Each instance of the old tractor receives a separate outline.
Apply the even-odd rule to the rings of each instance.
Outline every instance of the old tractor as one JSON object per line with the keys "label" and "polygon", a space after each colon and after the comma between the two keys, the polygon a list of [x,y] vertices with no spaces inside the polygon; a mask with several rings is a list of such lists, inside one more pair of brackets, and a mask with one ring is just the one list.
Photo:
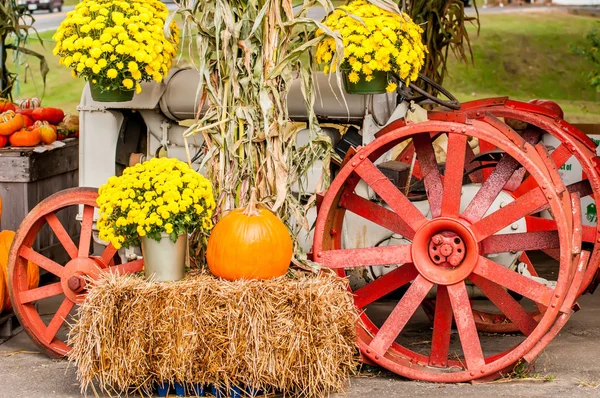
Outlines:
{"label": "old tractor", "polygon": [[[314,230],[299,238],[314,260],[348,278],[361,316],[357,323],[358,345],[364,361],[381,366],[407,378],[437,382],[456,382],[495,377],[523,361],[532,362],[578,309],[576,301],[581,294],[595,290],[599,262],[600,238],[597,222],[582,224],[581,198],[594,199],[600,193],[599,160],[594,142],[563,119],[562,112],[555,104],[544,102],[523,103],[500,97],[460,104],[444,91],[449,100],[440,100],[415,87],[390,95],[346,95],[346,105],[339,100],[342,91],[327,82],[327,77],[318,74],[317,116],[331,127],[324,129],[343,161],[334,167],[335,178],[311,214]],[[126,103],[95,103],[86,87],[80,103],[80,188],[59,192],[40,203],[23,221],[10,252],[9,279],[11,299],[18,319],[34,341],[51,357],[63,357],[69,352],[63,325],[75,306],[85,298],[85,277],[96,278],[103,271],[130,273],[141,271],[144,260],[135,249],[118,251],[98,239],[95,227],[97,188],[113,175],[147,157],[168,155],[186,160],[181,121],[195,118],[198,111],[196,96],[198,77],[194,70],[173,70],[163,84],[146,84],[141,95]],[[49,228],[64,249],[66,261],[45,257],[31,249],[42,228]],[[26,279],[28,259],[54,276],[50,284],[29,290]],[[582,168],[582,179],[566,186],[557,170],[572,156]],[[288,111],[294,121],[306,121],[299,85],[293,87]],[[81,224],[78,242],[74,242],[64,228],[66,209],[75,207]],[[316,165],[303,185],[314,191],[322,165]],[[192,143],[193,161],[199,166],[202,160],[202,139]],[[53,301],[59,307],[50,318],[45,317],[44,302]],[[424,101],[439,106],[426,113],[417,104]],[[298,146],[306,142],[307,133],[299,133]]]}

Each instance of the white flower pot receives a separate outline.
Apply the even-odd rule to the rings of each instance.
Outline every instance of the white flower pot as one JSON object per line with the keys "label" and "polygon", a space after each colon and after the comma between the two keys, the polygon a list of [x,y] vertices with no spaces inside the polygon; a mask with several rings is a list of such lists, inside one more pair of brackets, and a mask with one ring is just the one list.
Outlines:
{"label": "white flower pot", "polygon": [[183,279],[185,272],[185,259],[188,242],[187,234],[179,235],[175,243],[171,240],[169,234],[163,233],[159,242],[147,237],[140,237],[142,253],[144,260],[144,270],[146,278],[159,282],[177,281]]}

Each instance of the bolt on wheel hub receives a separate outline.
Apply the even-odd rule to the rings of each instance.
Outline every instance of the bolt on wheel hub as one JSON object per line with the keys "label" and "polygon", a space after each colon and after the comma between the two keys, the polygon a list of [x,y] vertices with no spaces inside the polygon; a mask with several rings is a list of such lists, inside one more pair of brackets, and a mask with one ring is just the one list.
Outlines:
{"label": "bolt on wheel hub", "polygon": [[429,244],[429,256],[432,261],[439,266],[451,268],[459,266],[465,258],[466,252],[465,245],[461,237],[453,231],[444,231],[433,236]]}

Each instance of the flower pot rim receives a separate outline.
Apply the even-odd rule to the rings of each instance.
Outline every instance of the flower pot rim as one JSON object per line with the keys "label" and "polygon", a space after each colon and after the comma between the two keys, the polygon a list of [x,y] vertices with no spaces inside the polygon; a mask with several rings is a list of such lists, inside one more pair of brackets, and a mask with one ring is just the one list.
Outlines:
{"label": "flower pot rim", "polygon": [[[160,238],[170,238],[171,234],[165,232],[161,232],[160,236],[162,237]],[[152,240],[153,239],[147,236],[141,236],[138,238],[143,239],[148,239]],[[178,235],[178,238],[182,236],[187,235],[187,233],[183,233]]]}

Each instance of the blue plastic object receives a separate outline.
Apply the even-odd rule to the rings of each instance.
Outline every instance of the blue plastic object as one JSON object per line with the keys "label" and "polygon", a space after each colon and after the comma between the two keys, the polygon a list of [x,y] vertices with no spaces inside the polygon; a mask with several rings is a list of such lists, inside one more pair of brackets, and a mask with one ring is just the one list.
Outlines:
{"label": "blue plastic object", "polygon": [[231,397],[229,398],[241,398],[242,396],[242,390],[238,387],[234,387],[231,387],[229,396]]}
{"label": "blue plastic object", "polygon": [[217,388],[215,385],[211,385],[211,393],[214,397],[219,398],[225,398],[225,395],[222,390],[218,389]]}
{"label": "blue plastic object", "polygon": [[164,383],[157,383],[156,386],[159,397],[167,397],[169,392],[169,385],[170,384],[162,382]]}
{"label": "blue plastic object", "polygon": [[205,385],[197,383],[192,385],[192,391],[195,396],[201,397],[205,397],[206,395],[206,390]]}
{"label": "blue plastic object", "polygon": [[183,384],[181,383],[176,383],[174,384],[176,396],[179,397],[185,397],[185,389]]}

